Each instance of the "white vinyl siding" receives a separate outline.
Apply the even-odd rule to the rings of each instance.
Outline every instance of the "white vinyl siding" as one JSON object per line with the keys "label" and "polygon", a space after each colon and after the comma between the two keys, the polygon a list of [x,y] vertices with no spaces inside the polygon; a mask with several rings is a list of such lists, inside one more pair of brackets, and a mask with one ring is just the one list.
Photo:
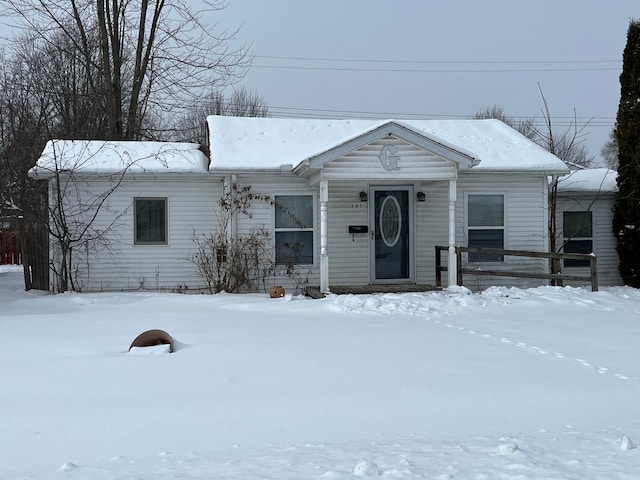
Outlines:
{"label": "white vinyl siding", "polygon": [[[456,204],[456,238],[459,245],[467,245],[468,239],[466,233],[466,207],[465,196],[470,194],[499,193],[505,196],[504,213],[505,217],[504,248],[512,250],[548,251],[548,235],[547,224],[548,214],[546,177],[538,174],[519,174],[478,172],[460,174],[458,182],[458,194]],[[527,287],[548,284],[545,279],[531,279],[497,276],[465,274],[464,285],[473,290],[481,290],[493,285],[510,285],[520,287]],[[495,269],[503,271],[548,272],[548,262],[543,259],[525,257],[505,256],[502,263],[496,264]],[[471,266],[467,255],[463,255],[463,264]]]}
{"label": "white vinyl siding", "polygon": [[[612,210],[614,205],[615,195],[611,193],[596,194],[587,192],[568,192],[559,194],[557,209],[557,223],[559,231],[563,224],[563,211],[591,211],[592,219],[592,249],[597,259],[598,276],[599,286],[624,285],[618,270],[619,258],[616,251],[616,239],[612,231]],[[579,275],[588,274],[589,267],[571,267],[567,273]],[[587,282],[565,281],[569,285],[587,285]],[[563,232],[558,232],[559,242],[565,236]]]}
{"label": "white vinyl siding", "polygon": [[368,184],[361,180],[357,182],[329,182],[328,222],[330,285],[365,285],[369,283],[370,279],[369,269],[370,265],[369,252],[370,226],[367,233],[349,233],[348,229],[349,225],[358,226],[369,226],[369,214],[368,210],[370,198],[366,202],[360,201],[360,192],[368,192]]}
{"label": "white vinyl siding", "polygon": [[[454,163],[445,160],[397,138],[391,136],[376,141],[325,164],[323,178],[330,180],[349,180],[360,181],[365,178],[371,183],[386,181],[400,183],[409,179],[426,178],[433,180],[441,180],[454,177],[456,173]],[[398,170],[386,170],[382,165],[380,157],[382,150],[386,146],[393,146],[398,150],[394,155],[399,157]]]}
{"label": "white vinyl siding", "polygon": [[234,234],[240,237],[248,235],[254,228],[263,228],[271,232],[271,238],[274,262],[276,260],[275,253],[275,227],[276,223],[274,202],[277,196],[298,196],[310,195],[313,199],[313,228],[309,229],[305,226],[306,231],[313,231],[313,250],[314,258],[312,263],[286,264],[278,265],[275,271],[265,280],[267,288],[274,285],[282,285],[287,292],[300,293],[305,285],[319,285],[319,269],[317,265],[319,238],[319,208],[317,200],[317,189],[307,187],[304,179],[278,173],[265,173],[261,175],[249,172],[245,174],[236,176],[236,181],[239,188],[251,186],[251,192],[259,196],[263,195],[271,199],[266,201],[260,199],[252,201],[247,215],[240,213],[236,218]]}
{"label": "white vinyl siding", "polygon": [[[101,210],[93,225],[94,229],[107,230],[105,241],[88,251],[79,248],[74,251],[77,270],[77,280],[83,291],[178,290],[197,290],[205,286],[189,258],[194,252],[193,233],[211,233],[216,227],[218,201],[221,191],[220,183],[208,175],[198,174],[153,174],[149,173],[128,178],[115,190]],[[165,245],[152,244],[148,245],[134,244],[134,198],[167,198],[167,240]],[[112,186],[104,177],[87,183],[86,191],[96,194],[103,192]],[[87,261],[87,252],[92,260]],[[51,246],[55,256],[55,245]]]}

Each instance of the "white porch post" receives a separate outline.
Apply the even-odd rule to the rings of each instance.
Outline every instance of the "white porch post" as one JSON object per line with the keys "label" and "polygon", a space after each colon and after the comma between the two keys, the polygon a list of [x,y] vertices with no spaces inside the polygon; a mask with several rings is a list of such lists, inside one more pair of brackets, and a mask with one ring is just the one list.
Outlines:
{"label": "white porch post", "polygon": [[457,285],[457,261],[455,249],[456,240],[455,227],[455,209],[456,195],[457,188],[455,179],[451,179],[449,182],[449,216],[448,214],[449,221],[448,264],[448,286]]}
{"label": "white porch post", "polygon": [[329,293],[329,260],[327,246],[328,248],[328,216],[327,212],[328,194],[328,180],[320,180],[320,289],[321,293],[325,294]]}

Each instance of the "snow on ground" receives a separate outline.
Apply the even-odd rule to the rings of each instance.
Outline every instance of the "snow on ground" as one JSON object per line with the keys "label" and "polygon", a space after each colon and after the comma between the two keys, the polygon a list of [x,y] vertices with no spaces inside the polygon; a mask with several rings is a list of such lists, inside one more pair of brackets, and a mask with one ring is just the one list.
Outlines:
{"label": "snow on ground", "polygon": [[[2,385],[0,400],[0,480],[12,479],[307,479],[334,480],[377,477],[389,479],[637,479],[640,475],[640,415],[640,292],[630,288],[612,288],[594,293],[584,289],[543,287],[532,289],[491,288],[477,295],[460,288],[438,293],[333,296],[318,301],[288,295],[279,300],[263,295],[195,296],[147,293],[50,295],[21,290],[21,272],[14,267],[0,267],[0,314]],[[127,351],[137,334],[152,328],[164,329],[177,340],[177,352],[170,354],[160,347]]]}

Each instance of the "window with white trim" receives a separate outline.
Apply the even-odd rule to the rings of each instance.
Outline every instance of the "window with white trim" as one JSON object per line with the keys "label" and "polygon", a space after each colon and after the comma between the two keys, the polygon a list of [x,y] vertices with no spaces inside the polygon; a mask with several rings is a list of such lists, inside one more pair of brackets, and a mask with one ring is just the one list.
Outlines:
{"label": "window with white trim", "polygon": [[[504,217],[504,194],[469,194],[467,197],[467,224],[468,246],[473,247],[504,249],[505,222]],[[468,259],[471,262],[501,262],[505,259],[503,255],[490,253],[475,253],[469,252]]]}
{"label": "window with white trim", "polygon": [[275,195],[275,260],[277,264],[313,264],[314,252],[314,206],[313,195]]}
{"label": "window with white trim", "polygon": [[[565,253],[580,253],[589,254],[593,252],[593,238],[592,233],[593,229],[592,216],[592,211],[565,211],[563,214],[563,248]],[[579,259],[564,259],[564,267],[589,267],[591,262],[587,259],[583,260]]]}
{"label": "window with white trim", "polygon": [[167,197],[138,197],[134,199],[134,245],[168,245],[168,220]]}

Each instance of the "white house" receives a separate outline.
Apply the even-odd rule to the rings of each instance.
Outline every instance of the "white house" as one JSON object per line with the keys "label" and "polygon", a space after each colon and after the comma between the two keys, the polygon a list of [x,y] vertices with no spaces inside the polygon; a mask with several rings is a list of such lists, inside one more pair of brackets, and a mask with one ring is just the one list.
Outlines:
{"label": "white house", "polygon": [[[54,194],[59,171],[83,184],[70,203],[84,204],[89,197],[112,191],[96,218],[94,227],[109,234],[103,249],[87,245],[85,252],[76,252],[74,273],[85,290],[180,289],[198,290],[206,285],[189,258],[195,250],[194,237],[220,230],[220,199],[225,193],[247,189],[265,201],[253,201],[245,214],[238,214],[224,227],[227,235],[241,239],[258,226],[270,234],[271,259],[303,272],[304,284],[315,285],[328,294],[332,287],[381,284],[424,285],[436,282],[436,246],[445,246],[444,265],[455,266],[454,246],[480,246],[519,250],[547,251],[549,243],[548,179],[570,174],[562,161],[498,120],[340,120],[212,117],[206,118],[210,136],[210,154],[196,145],[134,142],[49,142],[32,175],[50,179],[50,191]],[[546,271],[547,260],[471,253],[462,260],[480,268],[525,271]],[[476,290],[494,284],[522,285],[543,284],[545,280],[467,275],[464,284]],[[291,289],[300,286],[300,278],[295,279],[289,274],[274,272],[267,282]],[[456,283],[455,268],[449,268],[444,280],[445,285]]]}
{"label": "white house", "polygon": [[[616,249],[616,240],[612,228],[612,214],[617,190],[616,171],[604,168],[593,169],[575,170],[560,179],[558,186],[556,221],[558,226],[558,243],[563,245],[563,251],[578,253],[594,253],[597,258],[599,283],[603,285],[623,285],[618,268],[619,261]],[[578,275],[585,275],[590,268],[585,262],[580,260],[564,260],[563,271]],[[580,284],[584,282],[565,282],[569,284]]]}
{"label": "white house", "polygon": [[[193,248],[192,229],[211,229],[214,225],[214,209],[220,194],[219,186],[208,173],[209,158],[197,145],[180,143],[81,141],[54,140],[47,143],[39,160],[30,173],[37,178],[49,179],[49,206],[51,211],[50,229],[58,233],[64,226],[58,224],[63,216],[68,227],[77,238],[85,225],[91,224],[91,230],[84,235],[87,244],[81,243],[75,248],[72,272],[77,287],[87,291],[109,291],[172,288],[182,285],[203,284],[187,259]],[[53,268],[60,269],[60,251],[57,240],[50,236],[50,260]],[[51,290],[58,291],[56,275],[51,275]],[[63,203],[65,214],[60,214],[58,203]],[[56,202],[59,189],[63,202]],[[98,241],[92,240],[102,233],[104,238]],[[94,220],[92,214],[100,206],[98,214]]]}

